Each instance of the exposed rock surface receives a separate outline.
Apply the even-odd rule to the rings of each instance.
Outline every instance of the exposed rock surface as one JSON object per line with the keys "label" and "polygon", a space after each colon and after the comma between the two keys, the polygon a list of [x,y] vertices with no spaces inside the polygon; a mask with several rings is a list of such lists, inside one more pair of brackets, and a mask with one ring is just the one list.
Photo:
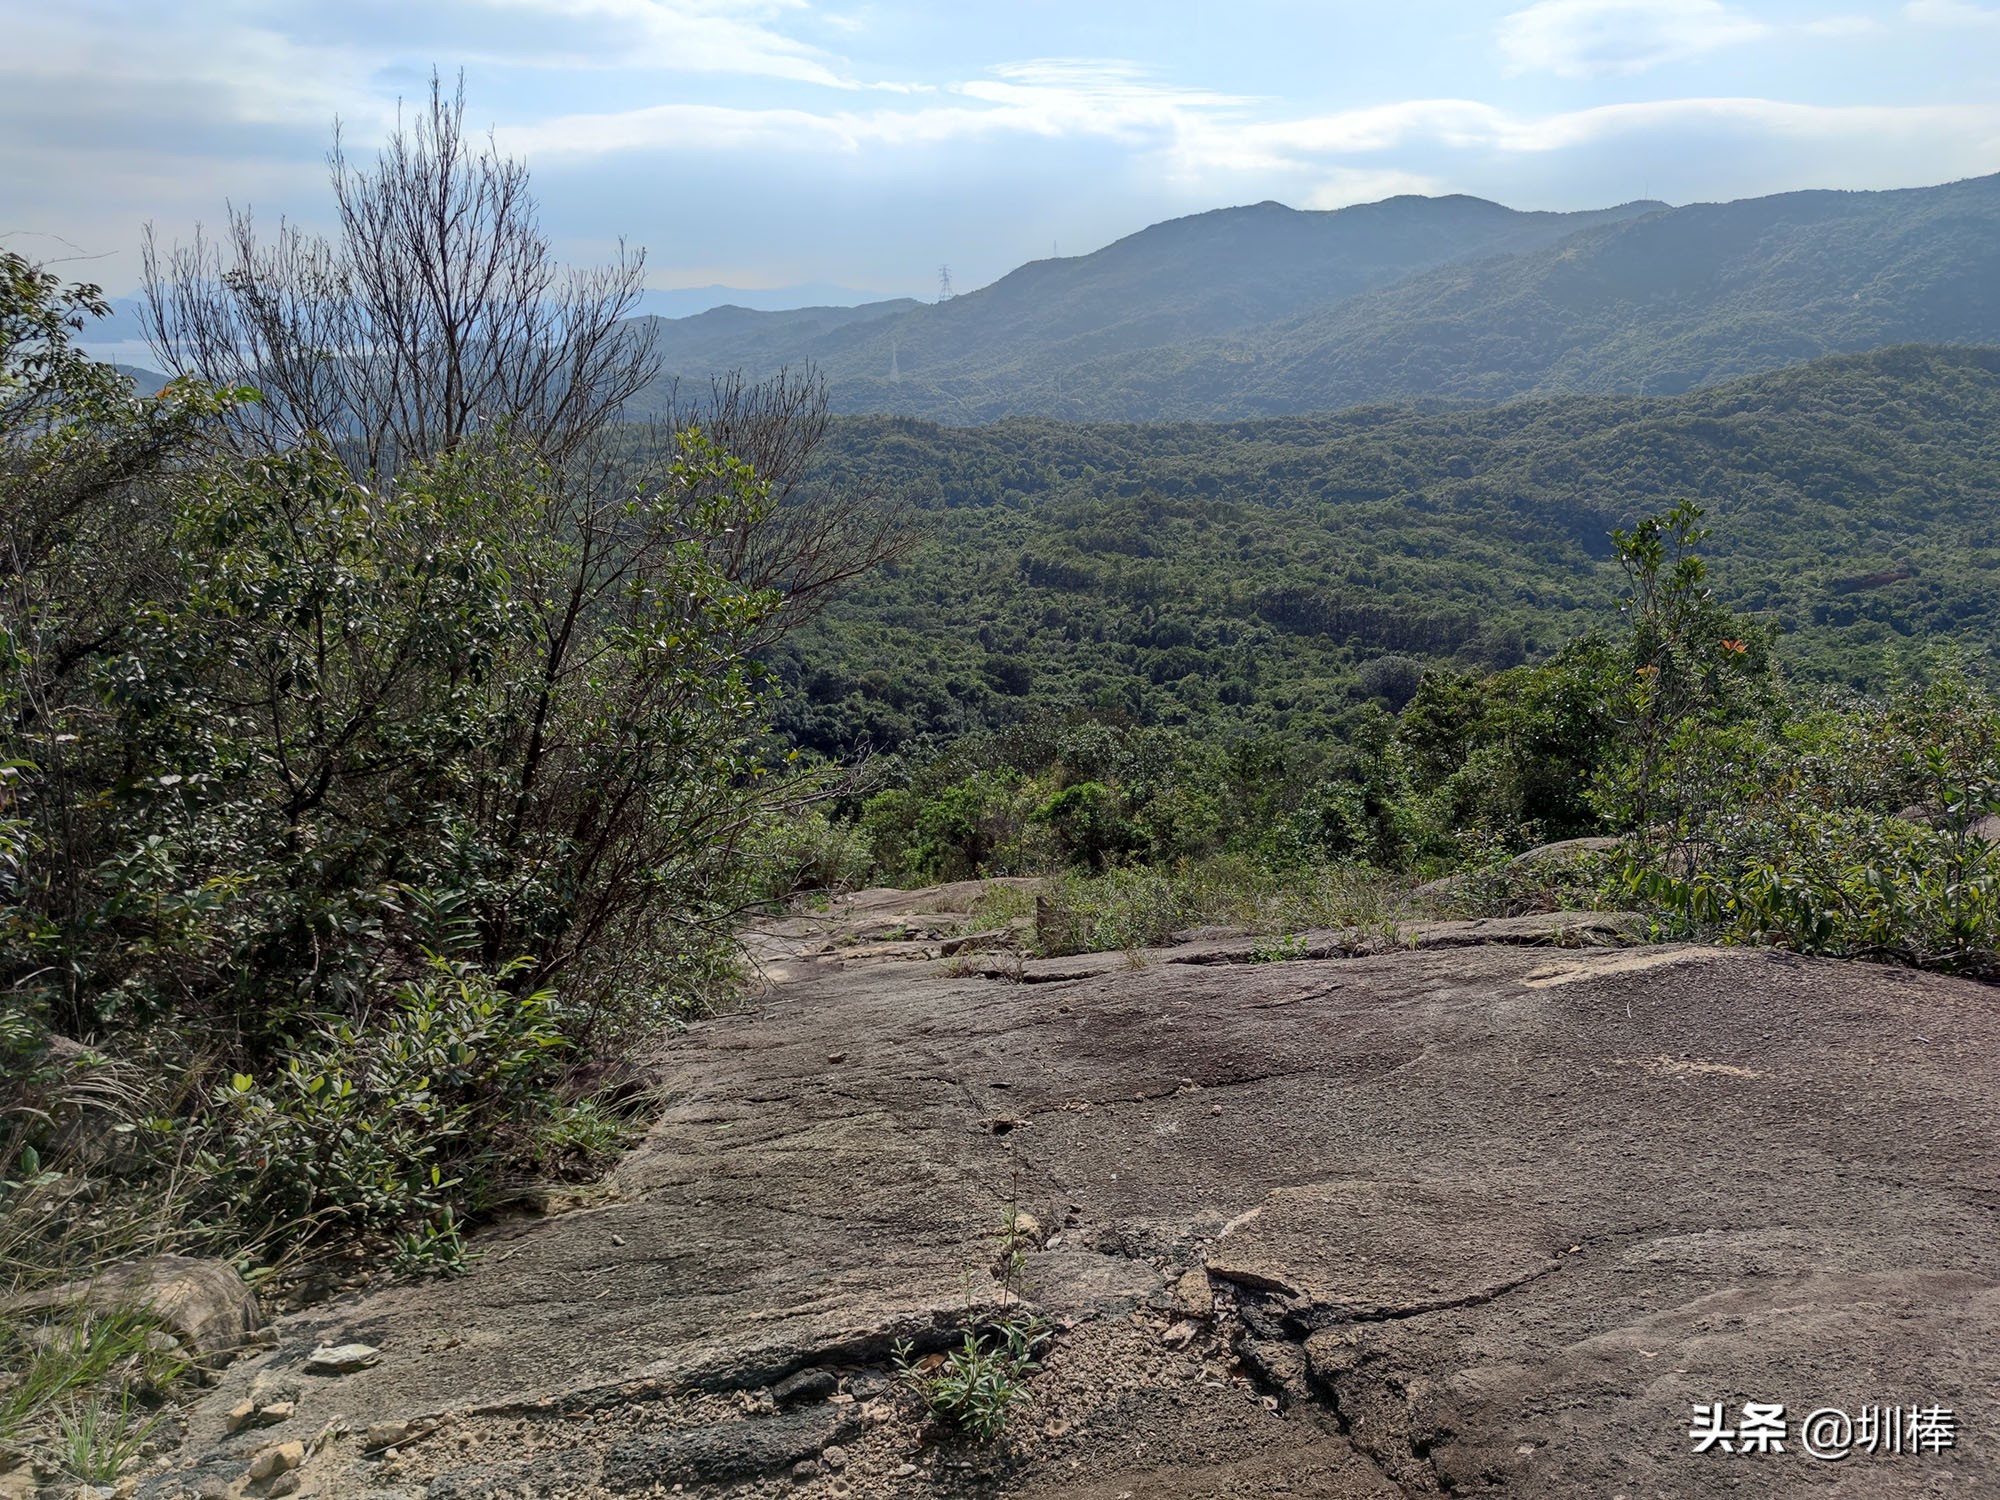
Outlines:
{"label": "exposed rock surface", "polygon": [[[744,1013],[697,1026],[671,1047],[667,1110],[603,1208],[489,1233],[469,1277],[395,1289],[286,1319],[274,1351],[235,1367],[194,1414],[184,1455],[141,1489],[158,1498],[241,1477],[258,1447],[353,1424],[300,1469],[301,1494],[421,1497],[627,1494],[1082,1497],[1510,1495],[1583,1497],[2000,1495],[2000,993],[1965,982],[1776,955],[1689,947],[1546,946],[1613,941],[1618,922],[1576,914],[1311,940],[1318,958],[1259,963],[1252,940],[1215,937],[1177,951],[1050,961],[1019,984],[939,963],[882,962],[802,975]],[[940,1437],[884,1379],[893,1339],[943,1346],[969,1305],[995,1302],[996,1236],[1011,1206],[1034,1216],[1029,1295],[1058,1328],[1031,1410],[991,1447]],[[1952,1407],[1957,1441],[1942,1452],[1818,1461],[1802,1452],[1796,1423],[1814,1408]],[[1695,1405],[1785,1404],[1785,1452],[1693,1452]],[[255,1392],[297,1388],[291,1428],[226,1434],[227,1412]],[[359,1340],[380,1350],[380,1364],[335,1378],[300,1374],[314,1347]],[[368,1458],[359,1434],[400,1421],[421,1438]]]}
{"label": "exposed rock surface", "polygon": [[967,880],[915,891],[874,887],[834,897],[821,912],[808,911],[754,923],[743,935],[745,949],[761,979],[772,985],[792,983],[853,967],[893,961],[928,961],[1005,945],[1027,925],[1025,917],[1007,921],[979,920],[979,908],[1011,899],[1026,907],[1051,884],[1041,877],[1006,877],[987,880]]}

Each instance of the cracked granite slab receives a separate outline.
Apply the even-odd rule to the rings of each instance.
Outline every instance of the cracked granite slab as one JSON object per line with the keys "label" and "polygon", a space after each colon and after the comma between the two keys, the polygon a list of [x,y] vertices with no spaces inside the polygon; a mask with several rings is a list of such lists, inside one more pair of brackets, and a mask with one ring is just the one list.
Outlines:
{"label": "cracked granite slab", "polygon": [[[242,1473],[252,1447],[287,1433],[224,1434],[223,1415],[258,1380],[293,1380],[299,1433],[442,1413],[455,1419],[403,1460],[405,1493],[464,1493],[491,1442],[543,1444],[545,1463],[511,1452],[507,1483],[525,1494],[631,1494],[655,1467],[698,1494],[1119,1496],[1484,1494],[1583,1497],[2000,1495],[2000,993],[1968,982],[1761,952],[1573,946],[1594,929],[1578,917],[1565,948],[1514,930],[1431,932],[1429,945],[1263,964],[1215,959],[1106,966],[1026,985],[904,964],[812,974],[671,1044],[666,1109],[599,1209],[489,1232],[471,1275],[327,1305],[280,1324],[278,1348],[233,1368],[194,1413],[180,1466],[149,1476],[141,1493],[163,1498]],[[1060,1327],[1039,1416],[999,1450],[958,1458],[881,1389],[892,1341],[936,1347],[995,1298],[993,1233],[1011,1203],[1035,1217],[1032,1299]],[[1933,1403],[1956,1412],[1953,1448],[1894,1459],[1693,1453],[1693,1406],[1749,1401],[1813,1407]],[[865,1419],[766,1416],[755,1395],[799,1370],[824,1370]],[[396,1486],[350,1442],[332,1441],[301,1473],[301,1494],[390,1494]],[[313,1345],[349,1339],[377,1346],[380,1364],[336,1381],[296,1376]],[[696,1474],[704,1453],[730,1454],[725,1473]],[[838,1433],[817,1458],[798,1434]]]}

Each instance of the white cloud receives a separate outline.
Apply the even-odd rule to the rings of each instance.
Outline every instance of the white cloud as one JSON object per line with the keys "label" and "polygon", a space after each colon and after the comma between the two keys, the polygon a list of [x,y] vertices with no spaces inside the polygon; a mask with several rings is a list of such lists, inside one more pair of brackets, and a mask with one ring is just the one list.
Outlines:
{"label": "white cloud", "polygon": [[12,89],[22,80],[42,80],[74,86],[88,79],[88,105],[101,109],[141,95],[184,102],[190,116],[262,125],[301,124],[323,129],[337,112],[351,119],[366,113],[370,127],[385,125],[394,112],[386,106],[370,114],[368,79],[380,56],[372,49],[341,42],[303,43],[250,18],[215,27],[191,27],[155,17],[132,22],[119,46],[104,46],[102,38],[74,25],[58,13],[27,11],[8,22],[9,48],[0,75]]}
{"label": "white cloud", "polygon": [[1698,58],[1718,49],[1764,37],[1771,28],[1712,0],[1539,0],[1501,20],[1497,35],[1501,51],[1515,72],[1546,71],[1569,79],[1634,74],[1665,64]]}
{"label": "white cloud", "polygon": [[1374,169],[1339,167],[1327,174],[1305,195],[1301,206],[1311,209],[1333,209],[1410,194],[1435,196],[1449,191],[1449,187],[1433,176],[1394,169]]}
{"label": "white cloud", "polygon": [[[909,85],[863,85],[843,70],[844,60],[786,33],[777,22],[808,10],[801,0],[473,0],[489,9],[540,16],[587,30],[568,47],[552,53],[523,53],[511,60],[532,65],[568,68],[635,68],[670,72],[757,76],[840,89],[871,87],[906,89]],[[847,17],[822,17],[839,29],[854,29]]]}
{"label": "white cloud", "polygon": [[[1936,58],[1887,73],[1879,97],[1951,99],[1926,85],[2000,28],[2000,0],[1815,0],[1786,14],[1743,0],[1508,0],[1498,35],[1505,61],[1539,76],[1506,89],[1505,105],[1474,98],[1417,98],[1353,109],[1190,86],[1179,79],[1283,77],[1181,47],[1152,13],[1129,45],[1162,59],[1159,72],[1122,60],[1052,55],[988,68],[992,31],[944,40],[912,22],[917,0],[212,0],[192,8],[114,0],[48,0],[19,8],[0,54],[0,170],[11,228],[60,236],[119,257],[98,275],[129,285],[139,222],[153,217],[171,238],[231,201],[317,223],[324,213],[327,124],[338,113],[358,154],[393,128],[396,95],[420,99],[433,61],[466,69],[473,119],[534,166],[563,236],[630,232],[696,268],[692,278],[743,283],[783,256],[782,282],[834,276],[826,241],[844,234],[858,248],[838,279],[883,285],[904,238],[976,230],[997,272],[1060,233],[1064,247],[1176,212],[1267,197],[1323,208],[1408,192],[1469,191],[1523,203],[1568,207],[1651,191],[1676,198],[1745,194],[1801,185],[1877,187],[1990,171],[2000,159],[2000,95],[1956,82],[1961,104],[1831,107],[1759,98],[1676,97],[1569,111],[1569,78],[1633,73],[1765,37],[1837,67],[1852,44],[1807,42],[1896,29]],[[1088,49],[1106,26],[1055,27],[1010,15],[1002,32],[1022,49]],[[1429,56],[1387,60],[1375,100],[1440,86]],[[1490,72],[1488,34],[1435,39],[1443,72]],[[1835,82],[1842,98],[1864,77],[1787,72],[1806,99]],[[798,237],[785,194],[817,203],[814,234]],[[732,248],[680,224],[743,221]],[[1701,94],[1705,85],[1675,75],[1672,93]]]}
{"label": "white cloud", "polygon": [[730,149],[755,146],[856,151],[869,146],[915,146],[1007,135],[1108,140],[1132,146],[1171,147],[1208,117],[1228,114],[1256,101],[1247,98],[1158,84],[1135,65],[1111,59],[1043,59],[995,67],[990,77],[937,88],[938,102],[909,107],[824,111],[667,104],[608,114],[574,114],[498,132],[504,148],[527,155],[586,154],[653,149]]}
{"label": "white cloud", "polygon": [[1967,152],[2000,152],[2000,104],[1913,106],[1824,106],[1750,97],[1687,98],[1616,104],[1545,114],[1517,113],[1471,99],[1426,99],[1316,116],[1250,119],[1251,99],[1157,86],[1126,65],[1045,61],[999,69],[1000,77],[956,86],[948,102],[832,112],[677,105],[598,115],[575,115],[499,132],[503,148],[531,155],[596,155],[628,151],[722,151],[775,148],[795,154],[817,150],[842,153],[1024,137],[1109,140],[1154,156],[1156,165],[1183,183],[1291,174],[1315,206],[1403,192],[1439,190],[1436,174],[1365,160],[1395,152],[1454,153],[1547,154],[1632,136],[1668,137],[1690,130],[1827,144],[1909,142],[1916,150],[1944,140]]}
{"label": "white cloud", "polygon": [[1953,26],[2000,27],[2000,9],[1972,3],[1968,0],[1909,0],[1905,7],[1905,13],[1910,19],[1927,24]]}

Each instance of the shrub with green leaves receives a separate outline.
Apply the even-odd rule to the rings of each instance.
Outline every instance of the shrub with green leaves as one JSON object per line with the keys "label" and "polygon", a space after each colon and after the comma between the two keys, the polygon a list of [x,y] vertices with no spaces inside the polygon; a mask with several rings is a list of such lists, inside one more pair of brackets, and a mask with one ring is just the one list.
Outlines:
{"label": "shrub with green leaves", "polygon": [[1548,660],[1479,678],[1442,669],[1427,672],[1397,722],[1396,741],[1409,777],[1408,817],[1414,853],[1449,866],[1479,859],[1492,845],[1516,852],[1541,843],[1603,832],[1608,824],[1591,791],[1601,769],[1620,760],[1624,738],[1616,707],[1633,671],[1624,650],[1594,635],[1570,642]]}
{"label": "shrub with green leaves", "polygon": [[831,820],[820,807],[775,808],[752,832],[744,849],[750,865],[754,894],[765,900],[781,901],[801,892],[836,892],[850,888],[867,876],[872,861],[867,837],[853,824]]}
{"label": "shrub with green leaves", "polygon": [[1691,932],[1714,941],[1776,946],[1835,957],[1886,961],[1985,978],[2000,973],[2000,848],[1953,833],[1846,811],[1796,816],[1776,837],[1757,841],[1763,848],[1719,850],[1711,867],[1685,879],[1655,868],[1638,875],[1633,886],[1642,898],[1681,918]]}
{"label": "shrub with green leaves", "polygon": [[354,1229],[402,1228],[416,1222],[443,1222],[455,1205],[487,1205],[510,1138],[522,1138],[548,1101],[547,1089],[564,1042],[552,991],[515,992],[506,986],[526,966],[516,962],[490,974],[468,963],[434,959],[428,974],[397,987],[357,1017],[321,1021],[261,1077],[240,1072],[218,1090],[203,1156],[209,1195],[244,1223],[288,1239],[339,1225]]}
{"label": "shrub with green leaves", "polygon": [[1982,976],[2000,973],[2000,848],[1987,821],[2000,813],[2000,704],[1975,686],[1958,663],[1948,660],[1886,702],[1847,697],[1800,713],[1780,734],[1688,737],[1664,765],[1663,786],[1691,776],[1714,792],[1675,822],[1675,841],[1634,868],[1629,889],[1676,920],[1683,931],[1720,941],[1769,944],[1833,956],[1877,960]]}

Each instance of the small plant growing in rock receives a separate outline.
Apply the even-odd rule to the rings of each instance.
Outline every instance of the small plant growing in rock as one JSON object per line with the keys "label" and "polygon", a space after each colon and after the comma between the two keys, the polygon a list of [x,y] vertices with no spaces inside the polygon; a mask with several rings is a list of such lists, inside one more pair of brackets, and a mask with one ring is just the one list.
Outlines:
{"label": "small plant growing in rock", "polygon": [[42,1322],[23,1318],[0,1323],[0,1464],[28,1456],[72,1479],[90,1483],[112,1480],[133,1461],[159,1420],[155,1411],[187,1369],[186,1360],[152,1318],[134,1310],[71,1308]]}
{"label": "small plant growing in rock", "polygon": [[1039,1355],[1051,1337],[1046,1323],[1038,1317],[1026,1315],[1003,1320],[984,1331],[966,1328],[961,1344],[932,1365],[914,1360],[910,1341],[901,1341],[894,1350],[897,1382],[913,1392],[931,1414],[982,1442],[998,1437],[1015,1409],[1033,1404],[1025,1382],[1039,1367]]}
{"label": "small plant growing in rock", "polygon": [[913,1393],[933,1416],[982,1442],[999,1436],[1015,1409],[1033,1405],[1025,1381],[1040,1368],[1040,1356],[1053,1336],[1045,1320],[1017,1306],[1025,1284],[1026,1246],[1034,1242],[1036,1222],[1010,1201],[997,1239],[994,1271],[999,1283],[1002,1315],[997,1321],[964,1329],[960,1345],[940,1355],[917,1360],[910,1340],[899,1341],[893,1348],[896,1382]]}
{"label": "small plant growing in rock", "polygon": [[394,1270],[397,1275],[412,1278],[432,1275],[449,1277],[464,1274],[470,1269],[471,1253],[452,1209],[447,1205],[435,1220],[395,1236]]}
{"label": "small plant growing in rock", "polygon": [[113,1481],[141,1455],[145,1443],[160,1420],[158,1415],[136,1408],[129,1394],[121,1393],[115,1403],[107,1398],[84,1399],[57,1411],[57,1452],[64,1473],[88,1485]]}
{"label": "small plant growing in rock", "polygon": [[1250,958],[1253,963],[1265,963],[1291,961],[1305,957],[1307,945],[1303,936],[1293,933],[1284,933],[1259,940],[1252,948]]}

